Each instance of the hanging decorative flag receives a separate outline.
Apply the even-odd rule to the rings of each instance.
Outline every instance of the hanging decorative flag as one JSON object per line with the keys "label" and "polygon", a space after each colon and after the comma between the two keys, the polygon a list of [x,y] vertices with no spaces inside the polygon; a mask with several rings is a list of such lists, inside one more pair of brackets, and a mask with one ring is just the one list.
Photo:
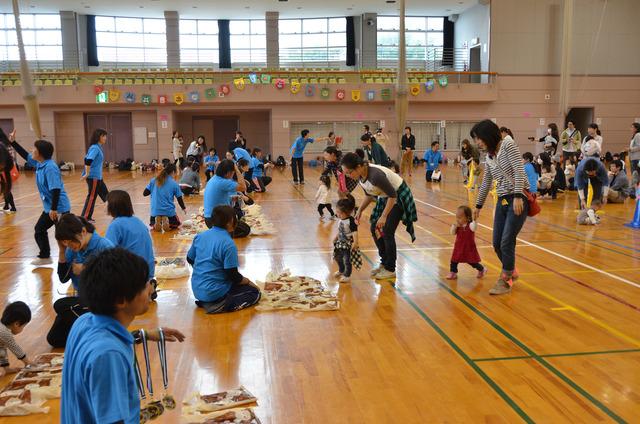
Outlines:
{"label": "hanging decorative flag", "polygon": [[272,79],[271,75],[267,74],[262,74],[261,77],[261,82],[264,84],[270,84]]}
{"label": "hanging decorative flag", "polygon": [[359,90],[351,90],[351,97],[352,101],[356,102],[360,101],[361,97],[361,91]]}
{"label": "hanging decorative flag", "polygon": [[259,80],[257,74],[253,73],[252,73],[248,75],[249,81],[250,79],[251,84],[257,84]]}
{"label": "hanging decorative flag", "polygon": [[391,89],[387,88],[383,88],[385,89],[381,89],[381,96],[382,100],[390,100],[391,98]]}
{"label": "hanging decorative flag", "polygon": [[113,103],[113,102],[117,102],[120,98],[121,93],[120,92],[118,89],[112,88],[109,92],[109,101]]}
{"label": "hanging decorative flag", "polygon": [[109,100],[108,91],[103,91],[103,92],[96,94],[96,103],[108,103]]}
{"label": "hanging decorative flag", "polygon": [[337,90],[336,91],[336,96],[337,100],[341,100],[340,101],[344,100],[346,94],[344,89],[339,89]]}
{"label": "hanging decorative flag", "polygon": [[245,86],[245,83],[244,78],[237,78],[233,80],[234,86],[240,91],[244,90]]}
{"label": "hanging decorative flag", "polygon": [[298,81],[292,81],[290,85],[290,89],[291,93],[296,94],[300,91],[301,85]]}
{"label": "hanging decorative flag", "polygon": [[103,92],[104,90],[104,86],[102,85],[95,85],[94,88],[94,93],[97,95]]}
{"label": "hanging decorative flag", "polygon": [[375,99],[375,92],[374,90],[371,90],[367,91],[367,100],[370,101],[374,101]]}
{"label": "hanging decorative flag", "polygon": [[184,103],[185,97],[184,93],[180,92],[173,94],[173,99],[175,104],[180,105],[183,103]]}
{"label": "hanging decorative flag", "polygon": [[151,95],[147,94],[143,94],[141,97],[141,101],[145,106],[149,106],[151,103],[152,98]]}
{"label": "hanging decorative flag", "polygon": [[284,79],[276,79],[275,82],[275,87],[278,89],[283,89],[285,87],[285,83]]}
{"label": "hanging decorative flag", "polygon": [[205,90],[205,94],[206,98],[210,100],[215,98],[217,96],[217,92],[214,88],[210,88]]}
{"label": "hanging decorative flag", "polygon": [[231,91],[230,86],[227,84],[222,84],[219,89],[219,96],[223,97],[224,96],[229,95]]}
{"label": "hanging decorative flag", "polygon": [[167,104],[168,102],[167,96],[165,95],[158,95],[158,103],[162,105]]}
{"label": "hanging decorative flag", "polygon": [[309,97],[313,97],[315,94],[315,86],[310,84],[307,84],[305,87],[305,96]]}
{"label": "hanging decorative flag", "polygon": [[330,97],[330,89],[326,87],[324,87],[320,90],[320,94],[321,98],[326,99]]}
{"label": "hanging decorative flag", "polygon": [[189,93],[189,101],[192,103],[199,103],[200,101],[200,95],[198,91],[193,91]]}
{"label": "hanging decorative flag", "polygon": [[410,91],[411,95],[415,96],[419,95],[420,91],[420,85],[416,84],[415,84],[411,86]]}
{"label": "hanging decorative flag", "polygon": [[439,77],[438,82],[441,87],[446,87],[448,84],[448,77],[445,75],[443,75]]}
{"label": "hanging decorative flag", "polygon": [[425,91],[428,93],[434,91],[435,87],[435,82],[432,78],[425,83]]}
{"label": "hanging decorative flag", "polygon": [[133,92],[126,92],[124,95],[125,102],[128,103],[135,103],[136,97],[135,93]]}

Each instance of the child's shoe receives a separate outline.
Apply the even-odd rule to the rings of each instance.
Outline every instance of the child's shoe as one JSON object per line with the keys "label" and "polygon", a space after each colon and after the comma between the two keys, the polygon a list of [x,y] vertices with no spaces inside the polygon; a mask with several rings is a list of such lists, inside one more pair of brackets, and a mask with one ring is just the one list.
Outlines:
{"label": "child's shoe", "polygon": [[[511,278],[513,282],[517,281],[519,278],[519,274],[517,270],[517,268],[514,268],[513,272],[512,270]],[[486,268],[485,269],[486,271]]]}
{"label": "child's shoe", "polygon": [[342,276],[341,278],[340,276],[339,282],[342,283],[349,283],[350,281],[350,277],[346,276]]}
{"label": "child's shoe", "polygon": [[445,277],[445,279],[450,280],[456,280],[457,278],[457,273],[451,272]]}
{"label": "child's shoe", "polygon": [[[478,271],[476,278],[479,279],[483,278],[486,274],[487,274],[488,270],[486,267],[480,271]],[[512,274],[512,279],[514,279],[514,274]]]}

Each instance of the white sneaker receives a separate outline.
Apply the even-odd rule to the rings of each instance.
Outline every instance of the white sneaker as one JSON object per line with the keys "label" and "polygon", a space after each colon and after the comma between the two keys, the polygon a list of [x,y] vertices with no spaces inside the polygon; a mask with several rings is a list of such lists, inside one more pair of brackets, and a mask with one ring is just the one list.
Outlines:
{"label": "white sneaker", "polygon": [[31,260],[31,265],[38,266],[48,265],[53,263],[53,261],[50,257],[48,258],[37,258],[32,261]]}
{"label": "white sneaker", "polygon": [[378,265],[378,266],[370,271],[370,276],[375,277],[378,273],[384,269],[385,268],[381,265]]}
{"label": "white sneaker", "polygon": [[334,272],[333,276],[337,278],[337,277],[341,277],[342,275],[343,274],[339,271],[335,271],[337,272]]}
{"label": "white sneaker", "polygon": [[587,214],[592,225],[596,225],[597,223],[597,218],[593,209],[589,209],[587,212]]}
{"label": "white sneaker", "polygon": [[339,280],[340,283],[349,283],[350,281],[350,277],[344,276],[342,276]]}
{"label": "white sneaker", "polygon": [[396,277],[396,273],[394,272],[389,271],[383,268],[383,269],[376,274],[375,277],[376,280],[395,279]]}

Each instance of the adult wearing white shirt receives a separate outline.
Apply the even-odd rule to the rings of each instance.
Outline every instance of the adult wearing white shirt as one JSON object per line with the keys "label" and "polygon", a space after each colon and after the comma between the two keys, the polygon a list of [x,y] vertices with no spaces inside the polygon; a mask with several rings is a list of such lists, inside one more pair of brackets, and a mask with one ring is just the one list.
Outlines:
{"label": "adult wearing white shirt", "polygon": [[584,158],[591,157],[595,157],[600,158],[602,149],[603,138],[601,137],[601,133],[597,124],[593,123],[588,126],[588,134],[583,140],[581,147],[581,151]]}

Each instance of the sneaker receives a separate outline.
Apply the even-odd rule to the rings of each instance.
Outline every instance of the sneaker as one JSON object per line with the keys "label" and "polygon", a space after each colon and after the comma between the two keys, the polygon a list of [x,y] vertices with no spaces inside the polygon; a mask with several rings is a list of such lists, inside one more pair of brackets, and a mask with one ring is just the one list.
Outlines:
{"label": "sneaker", "polygon": [[489,292],[490,295],[498,295],[510,293],[513,283],[512,278],[503,273],[497,281],[493,288]]}
{"label": "sneaker", "polygon": [[346,276],[342,276],[341,278],[340,276],[339,282],[342,283],[349,283],[350,281],[350,277]]}
{"label": "sneaker", "polygon": [[53,261],[50,257],[46,258],[41,258],[39,257],[31,261],[31,265],[38,266],[48,265],[53,263]]}
{"label": "sneaker", "polygon": [[[519,278],[519,274],[516,267],[514,270],[512,272],[511,278],[513,282],[517,281]],[[486,271],[486,268],[485,269]]]}
{"label": "sneaker", "polygon": [[3,212],[7,214],[14,214],[18,211],[15,209],[11,209],[9,210],[4,210]]}
{"label": "sneaker", "polygon": [[161,217],[156,217],[155,220],[155,222],[153,226],[154,231],[159,232],[163,231],[162,230],[162,228]]}
{"label": "sneaker", "polygon": [[395,271],[389,271],[384,268],[378,272],[375,276],[376,281],[377,280],[394,279],[395,279],[396,275]]}
{"label": "sneaker", "polygon": [[445,277],[445,279],[450,280],[456,280],[457,278],[457,273],[451,272]]}
{"label": "sneaker", "polygon": [[338,271],[337,271],[333,273],[333,276],[337,278],[342,276],[342,272]]}
{"label": "sneaker", "polygon": [[161,222],[162,227],[162,231],[163,233],[171,230],[170,225],[169,218],[165,216],[163,217],[162,218],[162,224]]}
{"label": "sneaker", "polygon": [[293,181],[294,186],[295,185],[299,185],[299,182],[297,181]]}
{"label": "sneaker", "polygon": [[4,211],[8,211],[10,209],[9,205],[4,205],[3,209]]}
{"label": "sneaker", "polygon": [[378,273],[384,269],[382,265],[380,265],[375,268],[371,270],[370,275],[371,277],[375,277]]}
{"label": "sneaker", "polygon": [[597,219],[595,213],[593,209],[589,209],[587,212],[587,214],[592,225],[596,225],[597,223]]}
{"label": "sneaker", "polygon": [[[489,270],[485,267],[483,270],[479,271],[478,272],[476,278],[479,279],[483,278],[487,273],[488,271]],[[514,280],[515,275],[515,271],[513,275],[512,273],[512,280]]]}
{"label": "sneaker", "polygon": [[330,220],[336,220],[337,218],[337,216],[335,215],[331,215]]}
{"label": "sneaker", "polygon": [[300,184],[303,185],[305,184],[305,181],[300,181]]}

